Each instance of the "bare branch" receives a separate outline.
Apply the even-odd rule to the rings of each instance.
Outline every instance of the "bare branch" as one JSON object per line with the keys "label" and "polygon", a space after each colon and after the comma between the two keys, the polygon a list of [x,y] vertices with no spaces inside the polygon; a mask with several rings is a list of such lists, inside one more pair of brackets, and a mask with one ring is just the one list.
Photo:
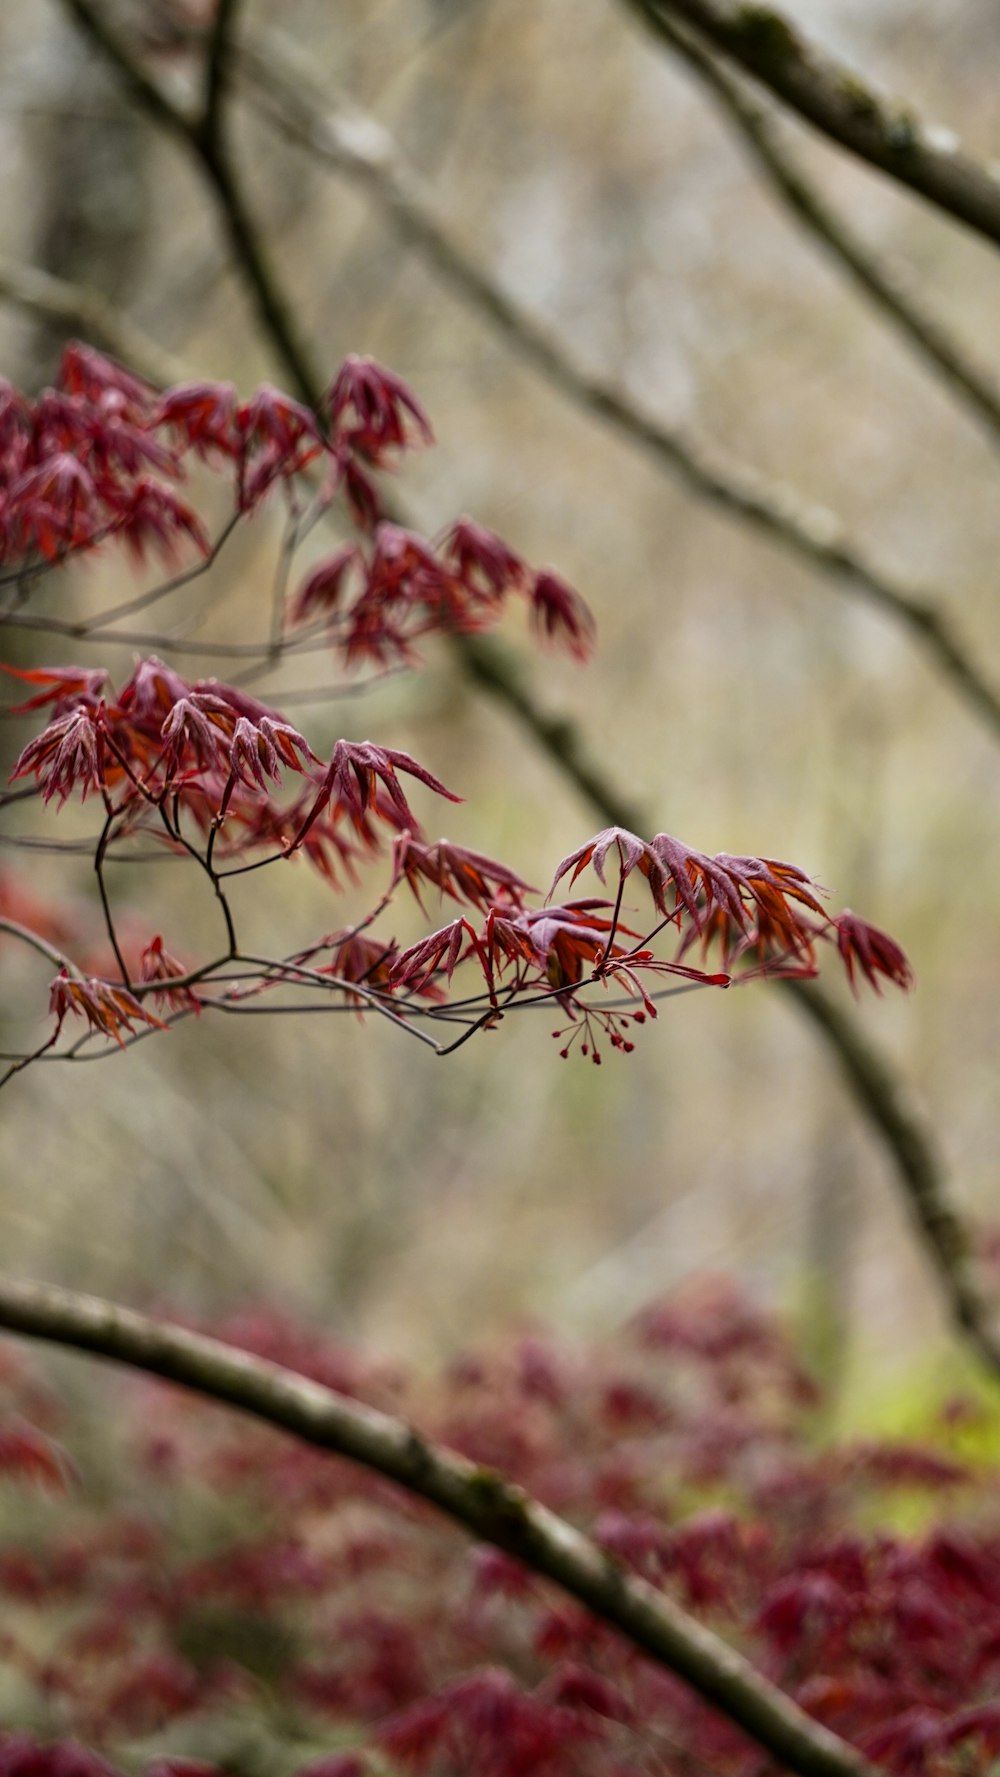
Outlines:
{"label": "bare branch", "polygon": [[223,104],[229,80],[233,48],[232,39],[239,0],[218,0],[209,35],[206,55],[204,85],[205,92],[203,113],[199,125],[203,139],[210,153],[219,141]]}
{"label": "bare branch", "polygon": [[319,105],[297,63],[269,35],[263,48],[242,47],[240,60],[267,115],[293,139],[339,172],[366,185],[398,231],[455,290],[490,320],[511,346],[571,400],[608,424],[686,484],[691,491],[760,530],[811,566],[843,585],[908,628],[973,709],[1000,735],[1000,694],[983,676],[974,658],[953,633],[946,617],[919,591],[882,569],[848,533],[838,516],[784,484],[771,484],[755,470],[681,429],[668,427],[630,401],[619,389],[585,369],[566,346],[539,325],[451,236],[435,217],[430,201],[381,127],[369,118],[342,118]]}
{"label": "bare branch", "polygon": [[103,350],[129,366],[157,388],[182,381],[184,372],[177,361],[95,290],[53,276],[0,255],[0,302],[8,303],[32,315],[68,323]]}
{"label": "bare branch", "polygon": [[873,1769],[860,1753],[812,1719],[740,1655],[648,1582],[630,1575],[591,1540],[493,1471],[433,1444],[405,1422],[214,1339],[165,1324],[103,1300],[50,1286],[0,1279],[0,1327],[96,1355],[166,1379],[278,1427],[313,1446],[352,1460],[387,1478],[558,1585],[653,1660],[677,1675],[787,1768],[803,1777],[874,1777]]}
{"label": "bare branch", "polygon": [[138,104],[161,128],[183,140],[190,140],[197,126],[196,120],[179,107],[132,53],[126,41],[110,23],[99,5],[93,4],[93,0],[63,0],[63,5],[84,35],[105,58]]}
{"label": "bare branch", "polygon": [[888,98],[856,72],[815,47],[781,13],[768,6],[721,0],[628,0],[633,9],[654,25],[665,15],[695,28],[830,139],[917,193],[948,215],[996,244],[1000,244],[1000,176],[963,150],[954,132],[922,121],[911,105]]}
{"label": "bare branch", "polygon": [[930,1133],[887,1064],[841,1007],[811,984],[799,983],[792,988],[798,1005],[834,1049],[847,1085],[866,1116],[881,1130],[893,1152],[914,1221],[943,1288],[952,1319],[990,1370],[1000,1376],[1000,1342],[990,1329],[988,1311],[970,1274],[969,1244],[961,1222],[948,1202],[942,1170]]}
{"label": "bare branch", "polygon": [[772,191],[908,341],[928,365],[943,377],[954,393],[986,427],[995,442],[1000,436],[1000,390],[985,367],[978,364],[925,304],[914,278],[871,248],[806,175],[776,128],[774,114],[751,98],[742,85],[688,32],[678,29],[666,13],[645,14],[652,29],[706,86],[723,114],[734,127]]}
{"label": "bare branch", "polygon": [[58,969],[64,969],[73,976],[78,976],[79,972],[66,956],[37,933],[8,917],[0,915],[0,930],[28,945],[42,955]]}
{"label": "bare branch", "polygon": [[233,254],[257,309],[266,336],[275,345],[301,398],[317,408],[324,388],[310,361],[308,351],[298,334],[293,308],[283,289],[248,210],[228,156],[216,131],[206,134],[201,121],[176,105],[146,72],[121,35],[111,27],[100,8],[90,0],[62,0],[65,7],[85,36],[107,59],[138,105],[162,128],[179,140],[195,158],[215,199]]}

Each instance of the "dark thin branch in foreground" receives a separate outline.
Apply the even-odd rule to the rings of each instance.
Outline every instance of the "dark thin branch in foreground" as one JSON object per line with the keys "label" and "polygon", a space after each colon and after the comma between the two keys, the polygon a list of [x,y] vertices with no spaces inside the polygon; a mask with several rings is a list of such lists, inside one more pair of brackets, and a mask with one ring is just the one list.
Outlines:
{"label": "dark thin branch in foreground", "polygon": [[889,320],[892,325],[986,427],[995,442],[1000,436],[1000,391],[988,371],[975,362],[935,314],[926,307],[915,279],[871,248],[811,181],[783,140],[774,115],[750,97],[741,84],[687,32],[678,29],[666,14],[645,14],[652,29],[708,89],[723,115],[732,124],[773,193]]}
{"label": "dark thin branch in foreground", "polygon": [[1000,177],[966,152],[951,131],[922,121],[912,106],[888,98],[854,70],[813,46],[780,12],[761,4],[733,4],[731,0],[628,0],[633,9],[655,24],[664,14],[696,29],[826,136],[991,241],[1000,245]]}
{"label": "dark thin branch in foreground", "polygon": [[432,1444],[406,1423],[216,1340],[164,1324],[107,1302],[51,1286],[0,1280],[0,1327],[99,1356],[171,1381],[285,1430],[313,1446],[352,1460],[387,1478],[561,1587],[653,1660],[682,1678],[787,1768],[803,1777],[874,1777],[873,1769],[860,1753],[812,1719],[736,1652],[646,1581],[630,1575],[591,1540],[493,1471]]}
{"label": "dark thin branch in foreground", "polygon": [[868,1119],[881,1130],[894,1155],[915,1224],[940,1279],[952,1318],[989,1369],[1000,1376],[1000,1342],[990,1329],[988,1311],[970,1274],[969,1244],[961,1223],[947,1201],[941,1169],[927,1132],[898,1079],[841,1008],[807,982],[786,990],[794,992],[798,1006],[828,1040],[832,1030],[839,1064],[850,1091]]}
{"label": "dark thin branch in foreground", "polygon": [[287,53],[269,35],[264,50],[241,51],[241,61],[268,117],[300,146],[370,190],[397,231],[454,290],[490,321],[507,342],[558,390],[636,445],[695,494],[761,531],[816,570],[842,584],[907,627],[975,711],[1000,735],[1000,693],[984,678],[975,659],[953,633],[947,617],[919,590],[882,569],[848,533],[836,515],[786,485],[771,483],[751,467],[678,427],[669,427],[640,408],[617,387],[588,371],[567,347],[530,316],[451,236],[434,215],[431,202],[380,125],[367,118],[341,118],[311,96],[307,75],[293,74]]}

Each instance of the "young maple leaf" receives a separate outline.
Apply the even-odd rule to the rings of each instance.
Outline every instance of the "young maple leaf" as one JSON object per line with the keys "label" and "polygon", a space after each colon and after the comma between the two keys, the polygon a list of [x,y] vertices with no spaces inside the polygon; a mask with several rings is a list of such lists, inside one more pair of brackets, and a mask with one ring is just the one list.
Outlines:
{"label": "young maple leaf", "polygon": [[314,414],[299,402],[268,385],[261,385],[252,398],[237,409],[234,424],[239,443],[238,458],[238,498],[241,511],[249,511],[279,478],[297,474],[326,448]]}
{"label": "young maple leaf", "polygon": [[197,513],[169,487],[147,475],[138,479],[121,497],[112,500],[116,529],[133,555],[141,561],[150,545],[156,546],[167,559],[173,556],[182,537],[187,535],[202,555],[208,556],[211,548],[210,539]]}
{"label": "young maple leaf", "polygon": [[169,426],[198,456],[208,457],[217,452],[228,457],[234,456],[239,448],[239,437],[235,424],[237,397],[235,388],[230,384],[193,381],[174,386],[164,391],[150,418],[151,426]]}
{"label": "young maple leaf", "polygon": [[655,906],[662,914],[667,912],[664,896],[669,880],[668,870],[651,845],[628,830],[614,826],[603,830],[559,863],[549,891],[549,898],[562,878],[571,870],[570,884],[574,883],[587,865],[592,865],[599,880],[605,883],[605,864],[612,849],[616,850],[621,877],[626,878],[636,867],[646,877]]}
{"label": "young maple leaf", "polygon": [[88,978],[72,977],[62,968],[50,985],[49,1012],[56,1017],[57,1036],[68,1013],[85,1017],[91,1029],[113,1039],[120,1047],[124,1047],[123,1030],[131,1035],[137,1022],[161,1029],[169,1028],[144,1008],[137,998],[123,986],[93,977]]}
{"label": "young maple leaf", "polygon": [[332,614],[340,602],[346,580],[352,568],[364,561],[356,544],[346,544],[319,562],[302,583],[292,602],[289,615],[290,622],[296,624],[317,613]]}
{"label": "young maple leaf", "polygon": [[899,945],[884,932],[862,920],[848,909],[834,920],[837,936],[837,947],[844,964],[852,989],[857,992],[856,969],[860,969],[876,992],[881,992],[878,976],[884,976],[905,991],[913,985],[913,973],[907,957]]}
{"label": "young maple leaf", "polygon": [[[153,655],[137,661],[131,677],[121,691],[118,701],[119,708],[135,726],[145,726],[158,736],[164,718],[176,703],[206,688],[199,684],[193,686],[157,657]],[[214,684],[207,687],[219,696]]]}
{"label": "young maple leaf", "polygon": [[188,986],[177,987],[171,984],[190,972],[182,963],[165,949],[161,935],[156,935],[142,952],[140,962],[140,978],[144,984],[163,983],[162,987],[153,997],[171,1009],[193,1011],[197,1017],[201,1011],[201,1002]]}
{"label": "young maple leaf", "polygon": [[[344,810],[360,834],[366,831],[365,815],[369,809],[384,818],[395,818],[401,828],[419,831],[419,824],[408,805],[397,775],[400,771],[422,782],[436,793],[454,802],[462,800],[406,752],[380,747],[369,741],[351,742],[341,739],[336,743],[317,798],[304,825],[293,843],[293,848],[299,844],[314,821],[333,799],[336,810]],[[384,787],[387,803],[379,798],[379,785]]]}
{"label": "young maple leaf", "polygon": [[43,462],[29,469],[14,483],[10,493],[11,503],[19,513],[20,546],[37,548],[49,561],[65,549],[79,547],[91,539],[97,530],[96,491],[92,476],[77,458],[67,450],[47,456]]}
{"label": "young maple leaf", "polygon": [[[527,910],[515,920],[529,934],[537,956],[551,985],[560,988],[578,984],[586,969],[593,969],[604,957],[612,922],[600,916],[596,909],[605,907],[606,903],[589,901]],[[612,956],[624,954],[620,946],[612,946]]]}
{"label": "young maple leaf", "polygon": [[349,981],[375,986],[389,986],[392,972],[399,954],[395,940],[380,940],[367,934],[351,933],[333,943],[330,963],[321,971]]}
{"label": "young maple leaf", "polygon": [[738,888],[744,890],[763,907],[773,907],[775,896],[792,898],[825,918],[825,912],[816,894],[823,892],[808,874],[797,866],[776,860],[720,853],[715,855],[714,861],[731,879]]}
{"label": "young maple leaf", "polygon": [[524,562],[496,534],[464,515],[456,521],[444,538],[441,546],[443,558],[452,568],[467,591],[478,599],[495,602],[511,589],[524,587],[528,571]]}
{"label": "young maple leaf", "polygon": [[582,661],[586,660],[593,650],[596,628],[593,616],[585,602],[575,590],[550,570],[543,570],[536,575],[529,594],[532,619],[543,639],[564,643],[574,657]]}
{"label": "young maple leaf", "polygon": [[74,340],[67,343],[62,353],[57,380],[60,388],[70,394],[80,395],[91,401],[97,401],[104,395],[111,392],[122,398],[128,406],[141,413],[146,412],[155,398],[156,391],[151,384],[107,355],[82,342]]}
{"label": "young maple leaf", "polygon": [[442,839],[432,845],[425,845],[406,830],[394,841],[392,886],[405,879],[419,905],[423,906],[419,886],[421,881],[431,883],[442,894],[487,911],[498,898],[504,897],[517,907],[521,906],[525,894],[533,892],[530,886],[508,867],[485,856]]}
{"label": "young maple leaf", "polygon": [[223,769],[230,763],[231,744],[238,721],[230,705],[224,700],[209,694],[193,692],[175,703],[162,724],[161,736],[164,743],[163,766],[168,777],[172,777],[188,760],[193,759],[200,770]]}
{"label": "young maple leaf", "polygon": [[476,954],[484,965],[484,973],[489,982],[489,976],[477,934],[467,919],[460,917],[426,937],[398,955],[391,969],[391,986],[396,987],[412,986],[417,992],[423,992],[434,975],[442,969],[449,982],[463,955]]}
{"label": "young maple leaf", "polygon": [[429,419],[415,396],[403,380],[371,358],[351,354],[344,361],[326,396],[334,432],[376,464],[388,449],[404,449],[416,441],[428,444],[434,441]]}
{"label": "young maple leaf", "polygon": [[301,734],[287,723],[264,716],[256,724],[242,714],[236,721],[229,757],[232,771],[237,779],[249,788],[265,788],[265,780],[281,781],[280,764],[298,772],[305,772],[307,760],[318,765],[319,761]]}
{"label": "young maple leaf", "polygon": [[81,800],[85,800],[89,792],[105,787],[104,705],[100,703],[96,710],[81,705],[54,720],[23,749],[10,775],[11,782],[33,773],[42,789],[42,799],[46,804],[57,795],[61,808],[75,788],[81,788]]}
{"label": "young maple leaf", "polygon": [[109,675],[105,669],[87,669],[80,667],[21,669],[0,662],[0,671],[24,683],[43,687],[36,694],[19,704],[9,706],[7,712],[12,715],[27,714],[51,702],[54,715],[64,713],[63,707],[80,700],[97,703],[109,681]]}

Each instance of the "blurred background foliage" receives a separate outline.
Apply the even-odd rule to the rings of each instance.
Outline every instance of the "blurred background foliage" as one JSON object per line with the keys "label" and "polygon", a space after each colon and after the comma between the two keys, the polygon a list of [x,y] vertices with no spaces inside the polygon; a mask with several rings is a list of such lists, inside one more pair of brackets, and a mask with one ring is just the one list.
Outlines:
{"label": "blurred background foliage", "polygon": [[[0,1141],[0,1236],[7,1268],[198,1313],[261,1296],[385,1348],[437,1355],[520,1315],[599,1333],[695,1271],[731,1271],[765,1298],[799,1306],[810,1357],[858,1381],[876,1352],[882,1380],[944,1321],[883,1151],[849,1104],[828,1054],[775,988],[676,1000],[628,1059],[594,1070],[558,1060],[543,1019],[512,1020],[441,1065],[384,1025],[338,1019],[200,1021],[100,1067],[34,1068],[4,1096]],[[860,1014],[926,1107],[960,1207],[989,1219],[996,1173],[1000,839],[996,740],[897,625],[685,488],[527,365],[509,338],[405,245],[372,196],[292,145],[238,94],[232,124],[245,191],[319,362],[331,374],[348,351],[373,354],[408,379],[431,414],[439,443],[403,469],[407,502],[428,532],[466,510],[578,586],[596,611],[600,645],[587,669],[537,654],[507,629],[543,706],[578,721],[604,771],[663,828],[700,847],[793,859],[906,945],[919,977],[913,997],[865,1003]],[[953,618],[985,674],[999,680],[997,447],[772,199],[692,75],[610,0],[248,1],[241,30],[303,65],[318,93],[387,126],[452,236],[582,366],[670,425],[681,425],[840,514],[869,551]],[[122,95],[57,3],[0,12],[0,226],[5,256],[99,290],[189,375],[286,383],[259,329],[196,171]],[[321,752],[339,733],[408,748],[468,798],[448,815],[448,836],[501,857],[544,888],[558,858],[603,824],[515,724],[474,690],[446,646],[431,646],[424,670],[352,699],[289,710]],[[981,0],[946,16],[899,0],[811,0],[795,12],[818,38],[988,152],[995,137],[994,12]],[[1000,366],[989,249],[789,123],[796,154],[872,245],[909,264],[927,299],[981,360]],[[265,626],[278,517],[254,520],[219,566],[229,592],[198,633],[233,639]],[[249,878],[244,917],[257,929],[299,920],[305,939],[351,915],[303,872]],[[61,333],[36,312],[0,303],[3,373],[35,389],[53,373]],[[111,6],[164,80],[183,90],[188,64],[171,31],[204,7]],[[190,938],[213,913],[196,897],[180,910],[166,870],[130,892],[137,928]],[[4,1047],[29,1040],[45,996],[43,971],[5,952]],[[113,594],[122,568],[109,557],[59,580],[66,608],[83,611]],[[320,656],[282,671],[272,702],[335,673]],[[65,895],[63,864],[31,854],[32,883],[54,901]],[[52,658],[52,644],[29,636],[4,654],[22,665]],[[122,676],[132,650],[88,650]],[[84,868],[72,893],[96,899]]]}

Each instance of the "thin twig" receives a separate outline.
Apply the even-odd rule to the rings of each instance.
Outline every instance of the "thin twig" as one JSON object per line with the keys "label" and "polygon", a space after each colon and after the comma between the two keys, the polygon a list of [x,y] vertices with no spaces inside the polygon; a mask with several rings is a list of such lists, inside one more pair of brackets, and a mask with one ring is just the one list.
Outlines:
{"label": "thin twig", "polygon": [[65,969],[67,973],[77,979],[81,978],[80,972],[67,956],[36,932],[9,917],[0,915],[0,930],[18,939],[41,954],[58,969]]}

